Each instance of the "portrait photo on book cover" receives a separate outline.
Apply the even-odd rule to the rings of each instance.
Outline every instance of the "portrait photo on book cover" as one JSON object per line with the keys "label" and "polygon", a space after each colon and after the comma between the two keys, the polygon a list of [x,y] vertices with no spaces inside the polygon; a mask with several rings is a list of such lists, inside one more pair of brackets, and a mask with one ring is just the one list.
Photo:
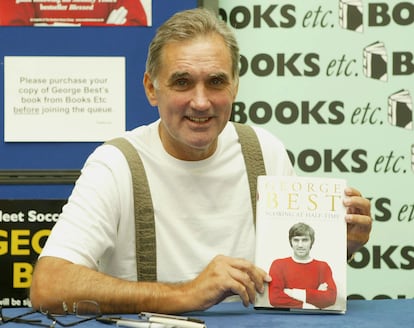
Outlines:
{"label": "portrait photo on book cover", "polygon": [[69,26],[151,26],[151,0],[102,0],[98,1],[72,0],[65,1],[57,0],[0,0],[0,26],[38,26],[42,27]]}
{"label": "portrait photo on book cover", "polygon": [[272,278],[271,282],[266,285],[265,293],[257,295],[255,307],[262,308],[282,308],[324,311],[333,311],[343,312],[346,307],[346,262],[337,251],[337,246],[335,229],[331,230],[328,222],[315,221],[309,224],[296,220],[284,220],[278,222],[278,229],[272,230],[274,234],[272,239],[263,237],[267,240],[266,252],[262,252],[256,262],[262,269],[266,270]]}
{"label": "portrait photo on book cover", "polygon": [[275,307],[281,307],[311,309],[319,309],[326,308],[335,304],[336,300],[337,292],[336,284],[333,277],[331,268],[327,262],[313,258],[311,254],[311,250],[315,240],[315,232],[312,227],[302,222],[298,222],[289,229],[289,243],[292,250],[292,255],[287,257],[275,259],[272,263],[269,270],[269,274],[272,278],[268,288],[269,303]]}

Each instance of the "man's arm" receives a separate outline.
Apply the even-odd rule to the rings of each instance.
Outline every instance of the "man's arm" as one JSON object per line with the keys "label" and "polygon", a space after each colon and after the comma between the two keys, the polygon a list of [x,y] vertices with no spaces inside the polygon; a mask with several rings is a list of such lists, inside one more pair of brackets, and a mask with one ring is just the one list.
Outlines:
{"label": "man's arm", "polygon": [[127,19],[128,10],[124,7],[122,6],[118,8],[113,10],[112,10],[108,17],[106,21],[107,24],[122,25],[126,23]]}
{"label": "man's arm", "polygon": [[302,304],[305,300],[300,300],[296,298],[290,293],[288,288],[286,288],[286,275],[289,275],[284,272],[284,270],[288,265],[283,259],[279,259],[272,262],[269,270],[269,274],[272,279],[268,286],[269,292],[269,302],[272,306],[277,307],[284,307],[301,308]]}
{"label": "man's arm", "polygon": [[148,24],[147,15],[145,11],[144,7],[141,1],[133,0],[118,0],[115,6],[121,6],[125,8],[127,12],[126,14],[125,12],[125,21],[121,24],[133,26],[131,25],[140,26],[145,26]]}
{"label": "man's arm", "polygon": [[122,280],[55,257],[42,257],[36,265],[33,277],[30,295],[32,304],[35,309],[51,307],[54,303],[64,301],[68,304],[81,300],[94,300],[98,302],[103,313],[138,313],[143,311],[169,313],[178,313],[206,309],[220,302],[230,295],[240,295],[245,307],[254,302],[256,292],[264,292],[263,282],[269,279],[266,273],[249,262],[241,259],[230,258],[225,256],[217,256],[209,264],[194,280],[183,283],[171,284],[155,282],[138,282]]}
{"label": "man's arm", "polygon": [[314,270],[311,274],[319,279],[318,288],[306,288],[306,297],[305,302],[314,306],[322,309],[330,306],[335,304],[337,296],[337,287],[333,277],[332,271],[329,265],[325,262],[317,261],[317,266],[313,266]]}
{"label": "man's arm", "polygon": [[362,197],[360,192],[353,188],[346,188],[345,192],[346,198],[345,196],[344,204],[347,208],[346,223],[347,221],[347,253],[349,258],[352,254],[362,247],[369,239],[372,226],[372,222],[370,206],[370,201],[367,199]]}

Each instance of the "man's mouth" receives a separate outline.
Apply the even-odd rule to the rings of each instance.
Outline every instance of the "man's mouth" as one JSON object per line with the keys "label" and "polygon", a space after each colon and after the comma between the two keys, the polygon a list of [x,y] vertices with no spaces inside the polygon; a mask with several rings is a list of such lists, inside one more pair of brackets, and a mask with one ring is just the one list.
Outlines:
{"label": "man's mouth", "polygon": [[208,121],[210,119],[207,117],[188,117],[189,120],[197,123],[203,123]]}

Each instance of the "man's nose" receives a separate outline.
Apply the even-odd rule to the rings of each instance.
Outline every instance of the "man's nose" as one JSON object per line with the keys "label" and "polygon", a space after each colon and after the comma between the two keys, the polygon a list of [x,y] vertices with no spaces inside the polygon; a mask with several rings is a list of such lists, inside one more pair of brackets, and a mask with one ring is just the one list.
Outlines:
{"label": "man's nose", "polygon": [[191,104],[194,109],[199,110],[207,110],[210,106],[209,94],[207,88],[203,85],[199,85],[194,88],[194,92],[193,92]]}

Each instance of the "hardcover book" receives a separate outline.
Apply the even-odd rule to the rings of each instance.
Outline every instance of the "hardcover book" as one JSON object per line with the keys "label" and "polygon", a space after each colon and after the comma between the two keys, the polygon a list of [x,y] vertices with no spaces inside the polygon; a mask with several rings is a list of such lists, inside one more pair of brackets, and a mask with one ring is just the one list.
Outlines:
{"label": "hardcover book", "polygon": [[257,293],[255,303],[255,309],[342,313],[346,312],[346,280],[347,260],[346,224],[345,219],[346,210],[343,204],[344,192],[347,183],[344,179],[289,176],[259,176],[257,188],[256,225],[256,249],[255,262],[257,266],[267,271],[273,280],[266,285],[264,294]]}

